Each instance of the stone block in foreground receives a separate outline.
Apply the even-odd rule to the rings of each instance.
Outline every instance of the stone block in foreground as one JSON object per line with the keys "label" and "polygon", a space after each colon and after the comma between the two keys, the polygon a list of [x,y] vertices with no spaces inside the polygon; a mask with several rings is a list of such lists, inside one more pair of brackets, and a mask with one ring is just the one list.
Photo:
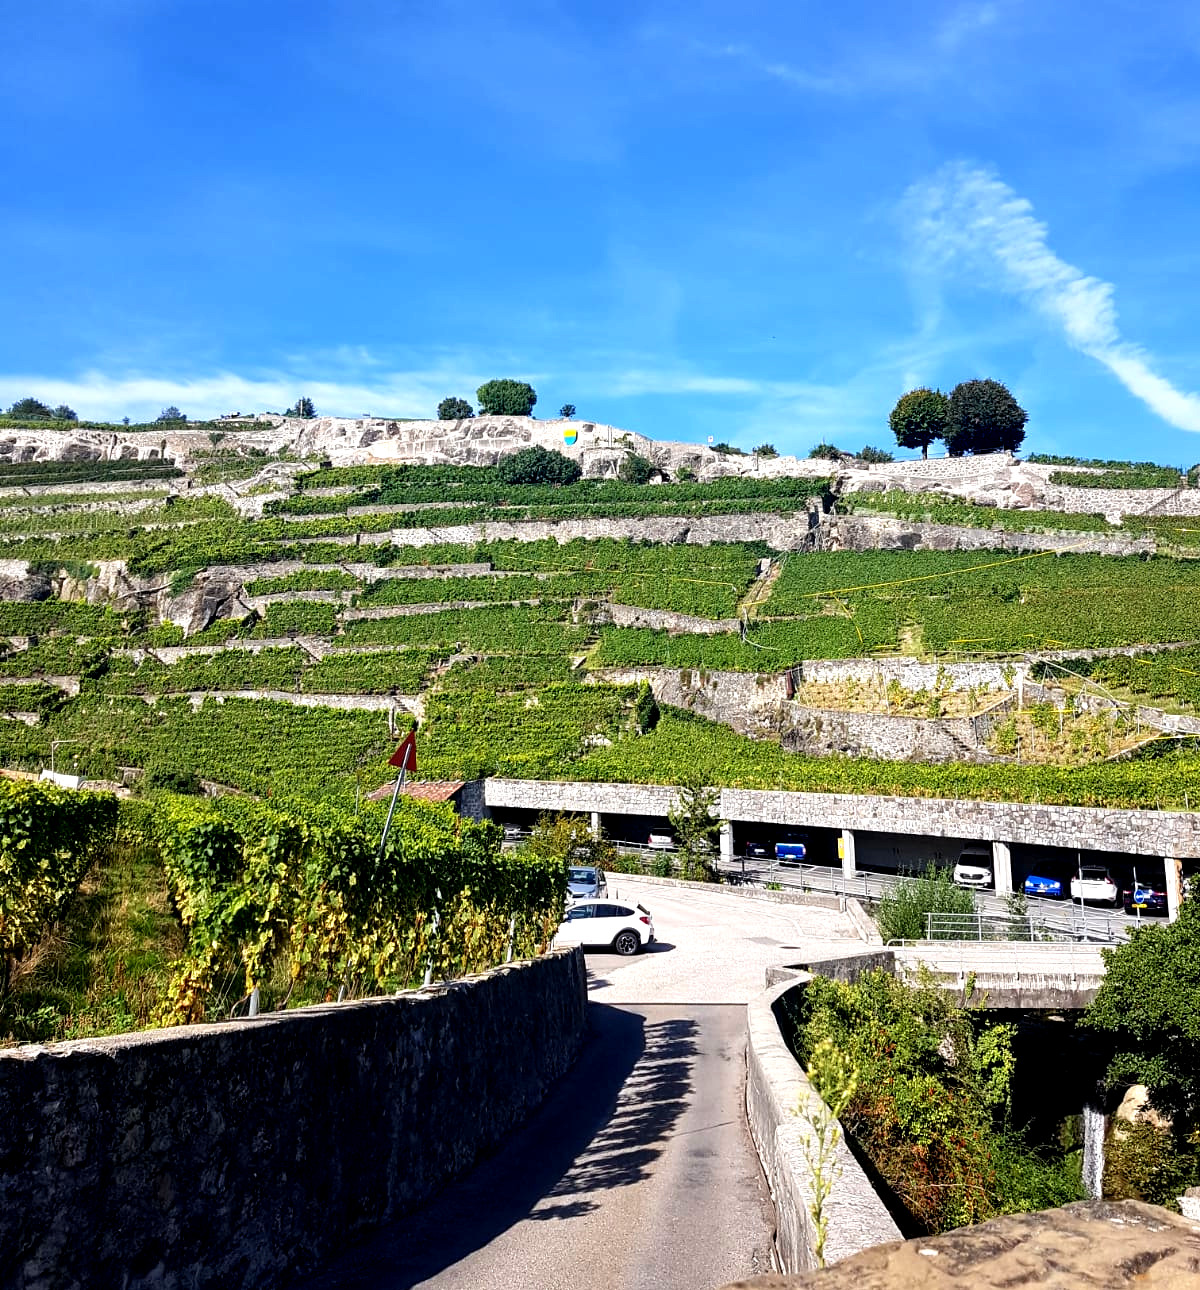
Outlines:
{"label": "stone block in foreground", "polygon": [[1009,1290],[1014,1287],[1046,1287],[1052,1290],[1121,1290],[1134,1286],[1148,1290],[1196,1290],[1200,1285],[1200,1223],[1138,1201],[1109,1202],[1093,1200],[1035,1213],[1006,1216],[939,1235],[873,1247],[825,1269],[791,1276],[773,1274],[733,1283],[724,1290],[979,1290]]}

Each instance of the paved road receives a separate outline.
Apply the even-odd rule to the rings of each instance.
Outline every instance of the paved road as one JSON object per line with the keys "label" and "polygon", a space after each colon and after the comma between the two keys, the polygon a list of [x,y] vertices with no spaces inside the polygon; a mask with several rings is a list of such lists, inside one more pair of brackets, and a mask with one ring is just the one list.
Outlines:
{"label": "paved road", "polygon": [[308,1290],[391,1290],[419,1286],[474,1290],[698,1290],[769,1270],[771,1208],[741,1111],[744,1083],[744,1008],[737,1006],[656,1006],[617,1008],[594,1003],[590,1010],[590,1035],[582,1056],[534,1118],[498,1154],[417,1214],[390,1226],[319,1276],[299,1283]]}
{"label": "paved road", "polygon": [[652,952],[626,959],[611,953],[589,953],[590,1033],[582,1056],[539,1111],[499,1152],[417,1214],[391,1225],[313,1278],[298,1282],[307,1290],[391,1290],[419,1286],[466,1290],[701,1290],[768,1270],[773,1213],[744,1117],[745,1003],[762,988],[765,966],[859,944],[844,916],[832,911],[658,886],[611,874],[610,895],[642,901],[652,912],[660,942]]}

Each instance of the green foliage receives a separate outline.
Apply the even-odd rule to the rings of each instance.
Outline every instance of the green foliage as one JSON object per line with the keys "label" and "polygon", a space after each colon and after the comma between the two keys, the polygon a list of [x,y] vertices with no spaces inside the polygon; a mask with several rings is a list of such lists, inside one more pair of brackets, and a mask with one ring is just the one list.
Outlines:
{"label": "green foliage", "polygon": [[246,584],[246,593],[253,596],[320,590],[355,590],[362,586],[360,579],[340,570],[299,570],[290,574],[274,577],[262,577],[253,579]]}
{"label": "green foliage", "polygon": [[1117,470],[1106,470],[1099,473],[1091,473],[1058,471],[1050,473],[1049,480],[1051,484],[1090,489],[1121,489],[1160,488],[1177,489],[1183,486],[1183,480],[1179,471],[1171,467],[1156,466],[1150,463],[1139,463]]}
{"label": "green foliage", "polygon": [[869,464],[884,464],[894,462],[894,454],[869,445],[865,445],[856,455],[859,460]]}
{"label": "green foliage", "polygon": [[56,406],[51,415],[54,420],[64,422],[77,422],[79,418],[76,412],[65,404]]}
{"label": "green foliage", "polygon": [[540,815],[524,848],[526,853],[546,865],[573,866],[595,866],[603,870],[611,870],[615,867],[616,849],[610,840],[592,833],[589,821],[583,816],[559,813]]}
{"label": "green foliage", "polygon": [[34,420],[52,420],[54,415],[50,407],[34,397],[27,397],[17,400],[8,410],[7,416],[15,419]]}
{"label": "green foliage", "polygon": [[929,981],[912,988],[881,972],[872,972],[852,986],[817,977],[807,986],[799,1012],[796,1049],[803,1062],[830,1045],[858,1077],[840,1119],[915,1220],[928,1231],[941,1231],[1025,1208],[1032,1197],[1055,1205],[1081,1196],[1079,1186],[1059,1161],[1042,1162],[1016,1135],[1005,1132],[1014,1068],[1011,1025],[988,1025]]}
{"label": "green foliage", "polygon": [[808,455],[810,459],[827,459],[839,463],[845,454],[834,445],[821,442],[810,450]]}
{"label": "green foliage", "polygon": [[742,449],[723,441],[712,445],[712,451],[720,454],[744,456],[748,454]]}
{"label": "green foliage", "polygon": [[309,419],[315,418],[317,414],[312,400],[307,396],[298,397],[296,404],[285,412],[285,416]]}
{"label": "green foliage", "polygon": [[534,445],[502,457],[496,468],[498,478],[505,484],[518,484],[562,485],[575,483],[582,476],[582,466],[559,452]]}
{"label": "green foliage", "polygon": [[920,448],[924,457],[928,457],[928,447],[935,440],[944,437],[949,423],[950,406],[948,397],[939,390],[921,387],[903,394],[889,415],[889,424],[899,446],[910,449]]}
{"label": "green foliage", "polygon": [[447,397],[438,404],[437,411],[437,418],[441,420],[455,420],[471,418],[474,416],[474,411],[470,403],[460,398],[454,397]]}
{"label": "green foliage", "polygon": [[1006,386],[994,380],[970,380],[956,385],[949,398],[948,420],[943,434],[950,456],[960,456],[969,451],[976,454],[1003,451],[1016,452],[1023,441],[1028,415],[1018,404]]}
{"label": "green foliage", "polygon": [[1200,1126],[1200,904],[1193,894],[1181,904],[1178,920],[1164,926],[1144,926],[1132,933],[1128,943],[1104,951],[1106,970],[1103,982],[1081,1023],[1100,1033],[1110,1045],[1106,1077],[1109,1085],[1145,1084],[1153,1106],[1171,1118],[1176,1139],[1181,1142]]}
{"label": "green foliage", "polygon": [[643,456],[630,452],[623,457],[618,470],[618,477],[622,482],[638,485],[647,484],[657,469],[650,460]]}
{"label": "green foliage", "polygon": [[638,688],[634,709],[636,722],[639,733],[648,733],[657,725],[660,715],[659,707],[651,687],[647,681],[642,681]]}
{"label": "green foliage", "polygon": [[186,414],[182,413],[178,407],[172,405],[163,409],[155,420],[158,423],[186,422],[187,418]]}
{"label": "green foliage", "polygon": [[38,785],[0,781],[0,1000],[8,993],[13,966],[31,949],[68,904],[89,865],[98,860],[111,844],[117,817],[117,799],[110,794],[70,792]]}
{"label": "green foliage", "polygon": [[920,940],[926,937],[926,916],[931,913],[967,915],[975,913],[974,893],[954,885],[951,869],[932,866],[921,874],[905,879],[882,895],[876,915],[876,922],[885,943],[897,940]]}
{"label": "green foliage", "polygon": [[486,382],[477,389],[476,394],[480,415],[489,416],[530,416],[538,396],[529,384],[509,379],[499,379]]}
{"label": "green foliage", "polygon": [[753,451],[757,456],[768,459],[777,458],[779,454],[775,446],[767,441],[755,447]]}
{"label": "green foliage", "polygon": [[137,459],[78,461],[56,461],[0,462],[0,486],[7,487],[100,482],[136,481],[177,478],[184,474],[172,461],[157,458]]}
{"label": "green foliage", "polygon": [[560,418],[566,419],[570,419],[574,417],[576,413],[576,405],[568,403],[561,406],[559,413]]}
{"label": "green foliage", "polygon": [[712,859],[715,841],[720,829],[720,822],[711,814],[719,799],[719,791],[708,786],[696,774],[690,774],[681,780],[676,803],[668,812],[668,818],[676,835],[685,879],[715,880],[715,870]]}
{"label": "green foliage", "polygon": [[437,979],[477,971],[503,959],[510,918],[516,921],[515,948],[520,955],[544,950],[560,918],[566,890],[562,862],[546,862],[533,855],[502,855],[498,827],[459,819],[450,807],[403,801],[383,851],[378,842],[382,811],[356,816],[328,808],[285,810],[233,798],[208,806],[173,798],[158,809],[156,826],[167,876],[191,945],[172,988],[167,1017],[173,1021],[201,1021],[221,999],[215,988],[224,978],[241,978],[237,994],[264,987],[271,1002],[343,990],[356,997],[418,983],[427,963]]}
{"label": "green foliage", "polygon": [[1200,1154],[1195,1143],[1181,1145],[1170,1128],[1143,1119],[1130,1123],[1115,1121],[1106,1143],[1103,1191],[1106,1200],[1135,1199],[1177,1210],[1179,1197],[1187,1187],[1200,1183]]}
{"label": "green foliage", "polygon": [[1200,802],[1200,756],[1187,749],[1152,759],[1131,759],[1078,766],[944,763],[930,764],[862,758],[809,756],[783,751],[777,742],[744,738],[723,725],[665,706],[656,729],[647,735],[596,748],[565,770],[549,772],[551,776],[600,782],[629,782],[675,785],[692,773],[709,783],[741,788],[1016,802],[1147,809],[1185,809],[1185,797]]}

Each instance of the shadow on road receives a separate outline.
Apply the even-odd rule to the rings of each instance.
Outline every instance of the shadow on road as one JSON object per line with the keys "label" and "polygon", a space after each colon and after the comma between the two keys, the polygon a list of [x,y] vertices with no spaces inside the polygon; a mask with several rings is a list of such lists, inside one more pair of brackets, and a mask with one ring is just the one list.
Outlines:
{"label": "shadow on road", "polygon": [[589,1004],[589,1033],[581,1056],[532,1118],[491,1157],[420,1210],[382,1228],[322,1270],[289,1283],[314,1290],[403,1290],[440,1274],[524,1219],[561,1220],[586,1214],[597,1208],[604,1190],[631,1186],[641,1181],[664,1148],[691,1092],[690,1074],[696,1051],[697,1022],[683,1018],[649,1022],[635,1012],[595,1003]]}

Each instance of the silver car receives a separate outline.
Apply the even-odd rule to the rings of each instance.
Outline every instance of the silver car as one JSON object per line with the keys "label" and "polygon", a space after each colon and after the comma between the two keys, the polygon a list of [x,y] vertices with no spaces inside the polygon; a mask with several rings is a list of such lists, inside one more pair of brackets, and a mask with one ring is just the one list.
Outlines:
{"label": "silver car", "polygon": [[568,870],[568,897],[573,900],[598,897],[607,895],[606,877],[603,870],[597,866],[570,866]]}

